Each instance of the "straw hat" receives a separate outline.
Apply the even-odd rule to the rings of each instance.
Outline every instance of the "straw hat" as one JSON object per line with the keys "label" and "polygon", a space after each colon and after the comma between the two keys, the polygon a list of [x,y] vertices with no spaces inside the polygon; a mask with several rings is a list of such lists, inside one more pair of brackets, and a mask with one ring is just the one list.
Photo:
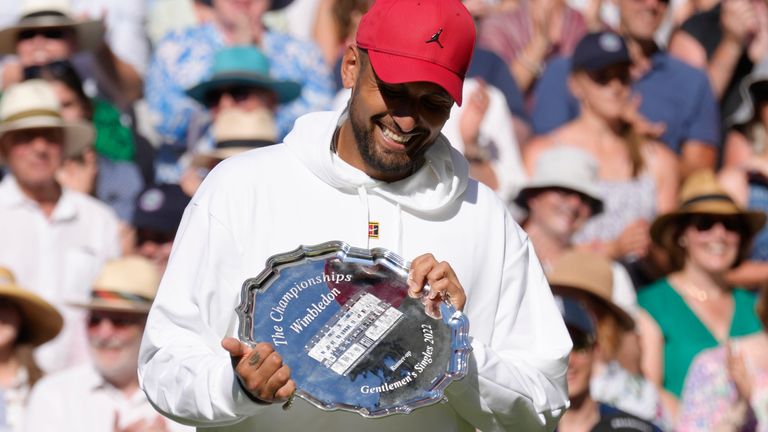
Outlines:
{"label": "straw hat", "polygon": [[565,253],[555,262],[552,272],[547,278],[553,292],[569,295],[583,296],[600,305],[614,315],[624,328],[634,328],[634,319],[622,308],[612,301],[613,290],[613,274],[611,263],[603,256],[590,252],[573,250]]}
{"label": "straw hat", "polygon": [[277,129],[273,113],[266,108],[247,111],[236,108],[222,110],[217,117],[212,127],[215,144],[214,148],[199,151],[193,159],[192,165],[204,166],[214,160],[219,161],[246,151],[275,144],[277,137]]}
{"label": "straw hat", "polygon": [[301,90],[301,86],[298,82],[274,79],[270,75],[270,63],[268,58],[257,48],[253,46],[239,45],[221,49],[215,55],[210,78],[187,90],[188,95],[199,102],[204,103],[206,94],[213,89],[235,86],[243,86],[268,89],[274,92],[279,103],[287,103],[299,97]]}
{"label": "straw hat", "polygon": [[21,19],[14,25],[0,31],[0,54],[15,54],[18,33],[24,30],[38,28],[58,28],[65,27],[74,29],[78,50],[94,50],[102,44],[105,30],[103,23],[99,20],[87,20],[83,21],[75,19],[69,0],[25,0],[21,7],[20,13]]}
{"label": "straw hat", "polygon": [[155,265],[149,260],[140,256],[127,256],[105,264],[100,274],[93,284],[91,299],[89,303],[75,305],[86,309],[141,313],[148,313],[160,282],[160,273]]}
{"label": "straw hat", "polygon": [[679,207],[674,211],[660,216],[656,218],[650,228],[650,236],[655,243],[669,250],[673,247],[677,239],[673,238],[673,227],[678,227],[691,215],[697,214],[718,215],[735,215],[744,217],[745,224],[744,228],[748,238],[742,240],[742,244],[746,244],[764,225],[766,221],[766,213],[741,209],[718,183],[712,170],[700,170],[690,175],[682,186],[679,198]]}
{"label": "straw hat", "polygon": [[527,200],[540,190],[552,188],[561,188],[577,192],[588,198],[594,216],[603,211],[603,202],[600,197],[600,193],[597,186],[598,172],[597,162],[589,153],[571,146],[558,146],[544,152],[539,157],[532,177],[525,187],[521,189],[514,202],[522,208],[528,210]]}
{"label": "straw hat", "polygon": [[64,132],[64,157],[70,157],[78,155],[93,143],[94,135],[94,130],[92,126],[86,123],[64,121],[60,114],[60,103],[50,84],[43,80],[35,79],[22,82],[9,87],[0,100],[0,139],[5,134],[12,131],[43,128],[61,128]]}
{"label": "straw hat", "polygon": [[63,319],[60,313],[49,303],[30,291],[18,286],[12,272],[6,268],[0,267],[0,299],[7,299],[18,307],[21,317],[21,326],[20,335],[24,338],[20,341],[31,343],[33,346],[38,346],[52,339],[59,333],[63,326]]}

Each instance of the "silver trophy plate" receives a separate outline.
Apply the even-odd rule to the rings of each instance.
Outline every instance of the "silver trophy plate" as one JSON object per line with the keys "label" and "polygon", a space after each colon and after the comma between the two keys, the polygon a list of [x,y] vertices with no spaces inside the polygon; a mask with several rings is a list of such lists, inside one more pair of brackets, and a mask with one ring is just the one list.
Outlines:
{"label": "silver trophy plate", "polygon": [[359,249],[338,241],[312,246],[301,246],[295,250],[269,258],[265,268],[259,275],[244,282],[237,312],[240,320],[239,338],[248,343],[270,342],[290,368],[297,387],[296,395],[322,409],[354,411],[365,417],[379,417],[397,413],[409,413],[414,409],[444,400],[444,390],[452,381],[465,377],[470,350],[467,317],[446,301],[440,304],[441,318],[427,316],[422,300],[408,297],[407,277],[410,264],[386,249]]}

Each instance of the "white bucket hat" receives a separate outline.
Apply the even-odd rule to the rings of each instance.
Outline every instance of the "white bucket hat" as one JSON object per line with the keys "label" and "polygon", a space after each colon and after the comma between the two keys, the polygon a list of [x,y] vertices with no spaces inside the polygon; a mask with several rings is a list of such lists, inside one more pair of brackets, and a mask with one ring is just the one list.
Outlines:
{"label": "white bucket hat", "polygon": [[530,196],[543,189],[560,188],[576,192],[587,198],[594,214],[600,213],[604,207],[597,184],[598,176],[597,172],[598,168],[596,160],[587,152],[570,146],[558,146],[542,153],[537,162],[532,178],[520,191],[514,201],[521,208],[528,210],[527,202]]}
{"label": "white bucket hat", "polygon": [[49,128],[61,128],[64,132],[64,157],[72,157],[78,155],[93,143],[94,135],[94,130],[91,125],[83,122],[70,122],[63,120],[60,114],[60,104],[51,85],[43,80],[36,79],[26,81],[9,87],[0,101],[0,139],[8,132],[28,129]]}
{"label": "white bucket hat", "polygon": [[105,28],[101,20],[76,20],[69,0],[24,0],[20,12],[21,17],[17,23],[0,31],[0,54],[15,54],[18,33],[24,30],[39,28],[72,28],[75,32],[78,50],[93,50],[99,47],[103,40]]}

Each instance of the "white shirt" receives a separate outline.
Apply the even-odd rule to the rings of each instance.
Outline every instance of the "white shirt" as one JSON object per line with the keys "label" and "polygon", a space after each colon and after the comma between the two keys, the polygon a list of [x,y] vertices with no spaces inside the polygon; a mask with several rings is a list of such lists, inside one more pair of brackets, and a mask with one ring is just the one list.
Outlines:
{"label": "white shirt", "polygon": [[[113,432],[115,416],[119,416],[119,427],[123,428],[141,418],[151,422],[160,414],[155,411],[147,400],[143,392],[137,389],[130,397],[104,380],[89,363],[77,367],[46,376],[35,385],[30,396],[25,422],[25,430],[31,432],[53,431],[62,432]],[[166,419],[166,425],[170,431],[192,431],[193,428],[181,425]]]}
{"label": "white shirt", "polygon": [[[139,359],[139,376],[142,387],[158,409],[192,424],[228,431],[290,430],[295,431],[439,431],[551,430],[567,402],[565,376],[571,343],[539,263],[527,237],[492,191],[467,178],[467,161],[442,138],[426,153],[427,164],[408,178],[394,183],[377,182],[330,153],[329,146],[340,113],[312,113],[300,118],[285,143],[247,152],[221,162],[208,176],[184,213],[165,275],[148,318]],[[384,247],[409,260],[427,252],[451,264],[465,290],[473,351],[467,377],[447,387],[448,403],[421,408],[408,415],[393,415],[372,421],[352,412],[324,412],[298,398],[287,415],[278,405],[258,406],[248,399],[237,384],[228,353],[221,348],[221,338],[236,335],[239,323],[235,313],[244,280],[259,274],[268,257],[306,245],[318,244],[334,239],[359,247]],[[368,221],[379,221],[379,238],[370,238]]]}
{"label": "white shirt", "polygon": [[118,221],[113,211],[104,204],[86,195],[65,188],[49,219],[35,202],[22,193],[13,177],[8,174],[0,184],[0,265],[9,268],[14,274],[18,285],[34,292],[53,304],[64,315],[65,325],[61,333],[53,340],[41,346],[35,354],[41,367],[48,372],[79,363],[87,358],[82,318],[83,311],[72,307],[69,303],[82,303],[89,300],[91,285],[105,261],[119,256]]}

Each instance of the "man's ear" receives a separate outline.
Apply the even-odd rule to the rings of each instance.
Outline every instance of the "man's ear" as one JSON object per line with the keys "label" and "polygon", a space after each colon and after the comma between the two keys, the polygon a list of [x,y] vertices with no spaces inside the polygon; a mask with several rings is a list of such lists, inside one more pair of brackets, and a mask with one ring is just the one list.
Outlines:
{"label": "man's ear", "polygon": [[349,44],[346,48],[341,63],[341,75],[343,87],[347,89],[354,87],[361,69],[361,61],[360,54],[357,47],[353,44]]}

